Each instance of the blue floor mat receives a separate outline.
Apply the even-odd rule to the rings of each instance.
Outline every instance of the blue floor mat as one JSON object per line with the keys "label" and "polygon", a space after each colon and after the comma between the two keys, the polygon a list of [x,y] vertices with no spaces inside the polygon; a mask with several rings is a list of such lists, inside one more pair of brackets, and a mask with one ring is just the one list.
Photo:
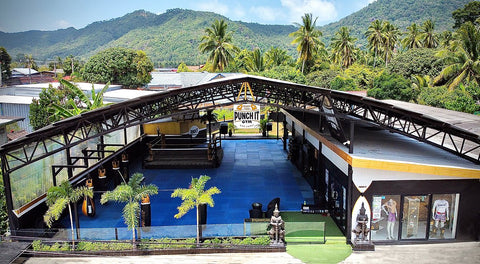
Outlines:
{"label": "blue floor mat", "polygon": [[[182,203],[180,198],[169,197],[175,188],[187,188],[192,178],[207,175],[211,177],[206,187],[217,186],[223,193],[212,196],[216,206],[207,208],[207,224],[226,224],[243,223],[244,219],[249,217],[249,210],[254,202],[262,203],[264,212],[269,201],[276,197],[280,197],[280,211],[298,211],[302,202],[310,197],[302,197],[302,186],[305,186],[305,182],[300,173],[292,163],[287,159],[287,155],[283,148],[283,142],[279,140],[225,140],[221,142],[224,150],[223,162],[219,168],[211,169],[141,169],[141,160],[131,165],[131,172],[140,172],[144,174],[146,184],[156,184],[159,189],[159,194],[151,197],[151,204],[152,226],[164,226],[195,225],[196,213],[192,210],[178,220],[173,217],[178,212],[177,207]],[[96,215],[93,217],[87,217],[82,214],[79,205],[79,222],[81,228],[102,228],[125,227],[121,214],[124,204],[112,202],[103,205],[99,202],[100,194],[95,195]],[[63,219],[64,226],[69,226],[68,219]]]}

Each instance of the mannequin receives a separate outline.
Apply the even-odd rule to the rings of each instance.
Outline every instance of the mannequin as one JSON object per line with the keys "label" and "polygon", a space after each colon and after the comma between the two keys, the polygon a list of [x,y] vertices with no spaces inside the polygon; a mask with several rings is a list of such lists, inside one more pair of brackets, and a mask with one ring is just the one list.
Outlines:
{"label": "mannequin", "polygon": [[437,201],[436,199],[432,208],[432,217],[435,222],[434,226],[432,230],[432,235],[436,235],[440,224],[440,232],[441,238],[444,238],[445,228],[445,222],[450,220],[449,219],[449,204],[447,200],[443,199],[438,199]]}
{"label": "mannequin", "polygon": [[386,213],[387,217],[387,239],[391,239],[393,240],[395,239],[394,234],[394,228],[397,217],[397,210],[396,206],[397,204],[395,200],[389,199],[387,202],[382,205],[382,210]]}

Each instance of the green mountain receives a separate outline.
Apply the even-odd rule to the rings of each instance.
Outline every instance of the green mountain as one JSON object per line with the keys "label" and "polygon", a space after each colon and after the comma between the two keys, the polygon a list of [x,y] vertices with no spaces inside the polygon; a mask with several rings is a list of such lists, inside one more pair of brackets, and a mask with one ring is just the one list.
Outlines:
{"label": "green mountain", "polygon": [[371,22],[377,19],[382,20],[386,20],[398,27],[403,33],[409,25],[413,22],[420,26],[426,20],[431,19],[435,24],[435,32],[441,32],[447,30],[452,30],[454,23],[452,16],[452,12],[459,8],[464,8],[462,7],[473,0],[377,0],[366,7],[336,22],[320,27],[320,29],[323,33],[324,42],[327,43],[342,26],[350,28],[351,34],[359,39],[359,44],[362,46],[366,45],[366,39],[364,35]]}
{"label": "green mountain", "polygon": [[171,9],[165,13],[158,15],[142,10],[136,11],[119,18],[93,23],[79,30],[71,28],[54,31],[31,31],[16,33],[6,33],[0,32],[0,46],[4,46],[13,58],[18,54],[32,54],[37,60],[51,60],[56,56],[65,57],[71,54],[80,57],[85,60],[92,55],[105,48],[117,46],[144,50],[156,65],[166,63],[172,65],[178,65],[181,61],[190,64],[197,64],[204,63],[207,55],[199,53],[198,47],[205,28],[210,26],[215,19],[223,19],[228,22],[229,29],[234,31],[234,43],[241,48],[251,49],[258,47],[264,50],[274,46],[289,50],[290,54],[295,55],[295,48],[290,44],[291,40],[287,35],[297,29],[293,26],[279,25],[263,25],[252,23],[237,22],[231,21],[227,18],[211,12],[204,12],[180,9]]}
{"label": "green mountain", "polygon": [[[71,55],[87,60],[91,55],[109,47],[119,46],[144,50],[156,65],[178,65],[181,61],[190,64],[200,64],[205,62],[207,55],[199,52],[198,47],[205,28],[210,26],[215,19],[223,19],[228,22],[229,29],[234,31],[233,42],[242,49],[251,49],[258,47],[265,51],[273,46],[286,49],[291,56],[296,56],[295,47],[289,43],[293,40],[287,35],[297,29],[292,25],[265,25],[232,21],[225,17],[211,12],[204,12],[180,9],[172,9],[162,14],[158,15],[142,10],[135,11],[124,16],[106,21],[95,22],[81,29],[70,28],[53,31],[30,31],[15,33],[8,33],[0,32],[0,46],[4,46],[14,60],[18,54],[32,54],[34,58],[41,61],[52,60],[57,56],[64,57]],[[323,39],[327,45],[334,33],[342,26],[347,26],[359,40],[359,45],[365,45],[364,33],[372,20],[377,19],[389,20],[403,31],[413,22],[420,24],[427,19],[432,19],[435,23],[437,32],[453,28],[453,20],[451,15],[453,11],[463,6],[471,0],[377,0],[361,10],[338,21],[319,28],[324,34]]]}

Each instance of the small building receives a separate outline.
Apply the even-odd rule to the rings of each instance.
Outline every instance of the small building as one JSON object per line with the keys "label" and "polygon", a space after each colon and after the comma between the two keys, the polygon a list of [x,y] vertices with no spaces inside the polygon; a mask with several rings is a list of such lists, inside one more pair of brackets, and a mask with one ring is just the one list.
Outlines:
{"label": "small building", "polygon": [[22,136],[26,135],[26,131],[24,130],[16,132],[7,131],[6,126],[22,120],[24,119],[22,117],[4,116],[0,116],[0,145],[2,145],[11,140],[13,140],[18,137],[13,138],[9,138],[9,135],[13,135],[13,134]]}

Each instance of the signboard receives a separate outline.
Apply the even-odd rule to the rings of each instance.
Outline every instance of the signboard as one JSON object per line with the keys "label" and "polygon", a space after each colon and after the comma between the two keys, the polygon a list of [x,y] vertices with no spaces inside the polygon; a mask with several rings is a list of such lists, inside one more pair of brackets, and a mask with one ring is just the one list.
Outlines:
{"label": "signboard", "polygon": [[193,126],[189,129],[189,133],[192,137],[196,137],[197,136],[199,132],[199,128],[198,127],[194,125],[195,126]]}
{"label": "signboard", "polygon": [[251,104],[235,104],[234,107],[234,124],[236,128],[243,129],[252,129],[259,128],[260,112],[260,107],[259,105]]}

